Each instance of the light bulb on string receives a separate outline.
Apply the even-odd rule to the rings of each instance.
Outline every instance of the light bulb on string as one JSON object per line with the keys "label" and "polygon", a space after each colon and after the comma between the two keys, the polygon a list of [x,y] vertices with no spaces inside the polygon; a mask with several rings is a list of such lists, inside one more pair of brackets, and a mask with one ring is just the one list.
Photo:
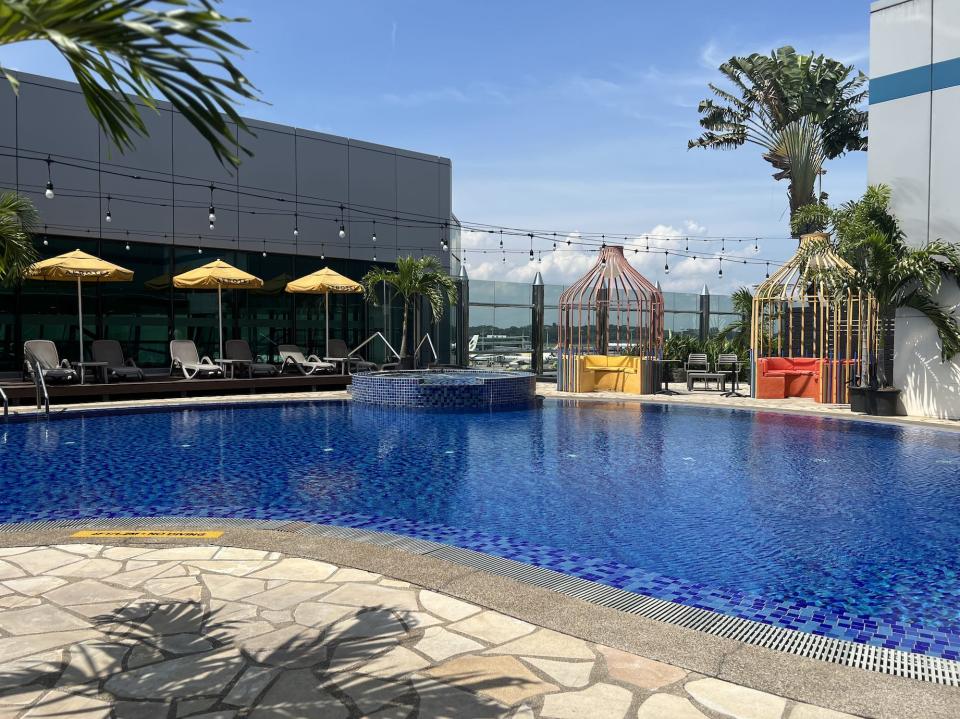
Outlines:
{"label": "light bulb on string", "polygon": [[47,234],[47,226],[45,223],[44,228],[44,234],[43,238],[42,243],[44,246],[48,246],[49,242]]}
{"label": "light bulb on string", "polygon": [[649,238],[646,234],[644,237],[645,241],[645,252],[649,253],[650,248],[649,247]]}
{"label": "light bulb on string", "polygon": [[107,207],[106,212],[104,218],[105,222],[110,223],[112,222],[111,203],[111,197],[108,193],[107,198]]}
{"label": "light bulb on string", "polygon": [[724,255],[726,250],[725,249],[725,238],[722,238],[721,243],[720,255]]}
{"label": "light bulb on string", "polygon": [[766,269],[765,278],[768,279],[769,279],[769,262],[766,262]]}
{"label": "light bulb on string", "polygon": [[298,239],[299,233],[298,212],[294,212],[294,221],[293,236]]}
{"label": "light bulb on string", "polygon": [[125,244],[125,250],[128,251],[131,249],[129,241],[129,230],[126,231],[127,240]]}
{"label": "light bulb on string", "polygon": [[265,243],[265,239],[263,240],[262,251],[262,257],[267,257],[267,253]]}
{"label": "light bulb on string", "polygon": [[689,252],[689,238],[685,238],[685,252]]}
{"label": "light bulb on string", "polygon": [[344,211],[344,206],[342,203],[340,206],[340,224],[339,228],[338,235],[340,239],[344,239],[346,236],[346,232],[345,228],[343,215]]}
{"label": "light bulb on string", "polygon": [[542,262],[542,252],[538,250],[537,256],[537,260],[538,264],[541,264]]}
{"label": "light bulb on string", "polygon": [[198,237],[198,247],[197,251],[199,255],[203,253],[202,244],[202,238],[199,234]]}
{"label": "light bulb on string", "polygon": [[533,241],[534,236],[533,233],[528,233],[530,240],[530,245],[529,258],[531,262],[534,260],[534,256]]}
{"label": "light bulb on string", "polygon": [[755,238],[755,243],[753,249],[753,253],[755,254],[759,254],[758,238]]}
{"label": "light bulb on string", "polygon": [[719,259],[719,266],[718,277],[722,277],[723,275],[722,263],[723,259],[721,256]]}
{"label": "light bulb on string", "polygon": [[664,274],[667,275],[669,274],[670,270],[668,262],[668,253],[666,252],[663,254],[665,255]]}
{"label": "light bulb on string", "polygon": [[375,244],[377,240],[376,231],[376,222],[374,219],[372,230],[371,241],[374,245]]}
{"label": "light bulb on string", "polygon": [[216,214],[214,204],[214,186],[212,183],[209,185],[210,195],[210,202],[208,212],[208,220],[210,224],[210,229],[213,229],[213,226],[216,220]]}
{"label": "light bulb on string", "polygon": [[52,177],[51,170],[52,160],[49,154],[46,159],[46,163],[48,172],[48,181],[47,181],[44,194],[47,199],[52,199],[55,197],[54,186],[52,182]]}

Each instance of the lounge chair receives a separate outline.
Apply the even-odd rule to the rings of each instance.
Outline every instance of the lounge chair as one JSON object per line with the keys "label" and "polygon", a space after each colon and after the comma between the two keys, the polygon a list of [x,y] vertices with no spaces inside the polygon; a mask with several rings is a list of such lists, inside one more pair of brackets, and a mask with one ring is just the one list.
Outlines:
{"label": "lounge chair", "polygon": [[207,356],[200,358],[195,344],[192,340],[172,340],[170,344],[171,366],[170,375],[178,371],[182,372],[185,378],[190,379],[198,377],[214,378],[223,377],[223,370]]}
{"label": "lounge chair", "polygon": [[91,346],[92,359],[96,362],[107,362],[106,371],[109,378],[120,380],[143,381],[144,377],[143,371],[138,367],[132,358],[125,358],[120,344],[117,340],[102,340],[94,340]]}
{"label": "lounge chair", "polygon": [[237,368],[250,377],[261,376],[276,376],[279,372],[278,368],[272,364],[255,362],[250,346],[246,340],[239,340],[227,340],[224,347],[225,359],[242,360],[246,361]]}
{"label": "lounge chair", "polygon": [[331,372],[335,370],[335,365],[329,362],[322,361],[315,355],[310,355],[306,357],[297,345],[278,345],[278,351],[283,362],[281,368],[281,372],[291,368],[303,375],[311,375],[320,372]]}
{"label": "lounge chair", "polygon": [[346,368],[348,372],[376,370],[378,367],[375,363],[369,362],[360,357],[350,356],[350,352],[347,347],[344,341],[339,339],[330,339],[327,351],[327,355],[324,359],[341,363]]}
{"label": "lounge chair", "polygon": [[29,340],[24,343],[24,356],[27,373],[32,379],[37,365],[45,381],[68,383],[79,382],[79,376],[77,371],[73,369],[67,359],[61,360],[54,342],[47,340]]}

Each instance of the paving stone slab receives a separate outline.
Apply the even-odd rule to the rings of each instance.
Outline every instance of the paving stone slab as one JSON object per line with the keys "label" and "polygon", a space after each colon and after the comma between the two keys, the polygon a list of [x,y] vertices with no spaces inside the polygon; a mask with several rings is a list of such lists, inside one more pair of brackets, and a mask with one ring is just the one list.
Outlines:
{"label": "paving stone slab", "polygon": [[280,672],[281,669],[274,667],[268,667],[248,666],[225,698],[224,703],[240,707],[251,707],[255,701]]}
{"label": "paving stone slab", "polygon": [[419,595],[420,602],[427,611],[449,621],[458,621],[466,618],[480,611],[480,607],[430,590],[420,590]]}
{"label": "paving stone slab", "polygon": [[350,715],[347,707],[321,686],[316,676],[308,670],[284,671],[270,688],[263,698],[249,714],[250,719],[345,719]]}
{"label": "paving stone slab", "polygon": [[595,659],[595,655],[587,643],[580,639],[548,629],[540,629],[528,635],[488,650],[487,654],[506,654],[523,655],[567,659],[591,660]]}
{"label": "paving stone slab", "polygon": [[463,620],[450,624],[448,628],[467,634],[492,644],[499,644],[513,640],[530,633],[537,629],[534,625],[496,612],[487,610]]}
{"label": "paving stone slab", "polygon": [[276,579],[294,581],[310,581],[323,582],[332,576],[337,570],[336,566],[328,563],[312,560],[297,558],[285,558],[274,564],[257,572],[253,576],[264,579]]}
{"label": "paving stone slab", "polygon": [[244,639],[239,644],[245,655],[258,664],[278,667],[299,668],[315,666],[327,660],[327,650],[322,641],[322,634],[315,629],[293,624],[275,630]]}
{"label": "paving stone slab", "polygon": [[236,648],[222,650],[172,659],[142,667],[116,675],[105,681],[105,689],[119,698],[136,699],[153,699],[159,697],[174,697],[187,698],[219,694],[223,686],[229,683],[240,673],[244,663],[240,653]]}
{"label": "paving stone slab", "polygon": [[290,608],[302,602],[314,599],[330,591],[332,585],[310,582],[289,582],[281,586],[245,598],[246,602],[268,609],[278,610]]}
{"label": "paving stone slab", "polygon": [[737,719],[781,719],[786,705],[785,699],[777,696],[713,678],[705,678],[688,682],[683,688],[698,702],[709,709]]}
{"label": "paving stone slab", "polygon": [[710,719],[706,715],[699,711],[688,699],[665,693],[659,693],[651,696],[642,703],[638,711],[637,719]]}
{"label": "paving stone slab", "polygon": [[590,677],[595,664],[591,661],[561,661],[536,657],[522,657],[523,661],[527,663],[548,675],[551,679],[568,688],[581,688],[587,686],[590,682]]}
{"label": "paving stone slab", "polygon": [[23,595],[32,596],[36,596],[65,585],[69,582],[65,579],[51,576],[27,576],[23,577],[4,581],[4,585],[11,590]]}
{"label": "paving stone slab", "polygon": [[600,683],[577,692],[569,692],[547,695],[544,700],[541,716],[546,719],[623,719],[631,705],[633,696],[630,691],[615,685]]}
{"label": "paving stone slab", "polygon": [[12,635],[32,634],[74,630],[91,628],[90,623],[72,614],[57,607],[45,604],[34,607],[0,612],[0,629]]}
{"label": "paving stone slab", "polygon": [[597,649],[604,658],[609,675],[615,679],[648,690],[655,690],[681,680],[688,675],[687,671],[671,665],[601,645],[597,645]]}
{"label": "paving stone slab", "polygon": [[109,703],[98,699],[74,694],[67,694],[54,689],[45,694],[23,714],[24,719],[57,718],[62,719],[67,716],[73,719],[106,719],[110,716],[111,708]]}
{"label": "paving stone slab", "polygon": [[415,592],[411,590],[397,589],[372,584],[354,583],[348,583],[340,586],[324,597],[324,602],[361,607],[394,609],[406,612],[414,612],[419,610]]}
{"label": "paving stone slab", "polygon": [[512,656],[491,656],[467,655],[458,657],[424,671],[426,675],[464,690],[483,694],[505,705],[513,705],[533,697],[558,691],[558,687],[543,680]]}
{"label": "paving stone slab", "polygon": [[7,561],[12,562],[28,573],[34,575],[42,574],[46,571],[79,561],[81,558],[75,554],[52,548],[40,548],[21,554],[17,554],[7,557]]}
{"label": "paving stone slab", "polygon": [[265,582],[257,579],[236,577],[225,574],[201,574],[200,579],[213,598],[229,600],[238,600],[265,591]]}
{"label": "paving stone slab", "polygon": [[141,597],[141,592],[121,589],[113,587],[96,580],[88,579],[66,585],[44,593],[44,598],[64,606],[109,602],[123,602],[132,600]]}
{"label": "paving stone slab", "polygon": [[447,630],[442,627],[431,627],[425,631],[422,639],[414,645],[415,650],[436,661],[443,661],[459,654],[474,653],[484,650],[484,646],[474,640],[464,636]]}

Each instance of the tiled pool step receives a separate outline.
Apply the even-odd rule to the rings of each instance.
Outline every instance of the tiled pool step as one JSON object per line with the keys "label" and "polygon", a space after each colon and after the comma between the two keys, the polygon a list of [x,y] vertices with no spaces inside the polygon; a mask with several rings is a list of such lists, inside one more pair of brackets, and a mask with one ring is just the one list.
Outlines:
{"label": "tiled pool step", "polygon": [[433,557],[547,589],[597,605],[756,646],[839,665],[960,688],[960,662],[812,634],[727,615],[705,609],[687,606],[605,585],[540,567],[471,550],[390,533],[332,525],[314,524],[298,521],[227,518],[182,517],[146,518],[127,517],[0,524],[0,533],[76,528],[96,529],[100,528],[211,527],[258,529],[360,542]]}

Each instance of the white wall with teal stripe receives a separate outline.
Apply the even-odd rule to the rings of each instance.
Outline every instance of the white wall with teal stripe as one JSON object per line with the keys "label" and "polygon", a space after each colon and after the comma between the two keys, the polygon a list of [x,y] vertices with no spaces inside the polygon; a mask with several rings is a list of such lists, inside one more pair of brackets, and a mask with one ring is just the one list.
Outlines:
{"label": "white wall with teal stripe", "polygon": [[[894,208],[912,245],[939,238],[960,243],[960,42],[960,0],[880,0],[871,4],[870,73],[870,144],[868,156],[868,179],[871,184],[883,183],[892,187]],[[902,389],[903,405],[908,414],[960,418],[960,362],[941,363],[938,339],[931,324],[911,310],[898,311],[896,331],[895,384]],[[960,300],[960,291],[953,285],[943,290],[940,301],[956,311]]]}

